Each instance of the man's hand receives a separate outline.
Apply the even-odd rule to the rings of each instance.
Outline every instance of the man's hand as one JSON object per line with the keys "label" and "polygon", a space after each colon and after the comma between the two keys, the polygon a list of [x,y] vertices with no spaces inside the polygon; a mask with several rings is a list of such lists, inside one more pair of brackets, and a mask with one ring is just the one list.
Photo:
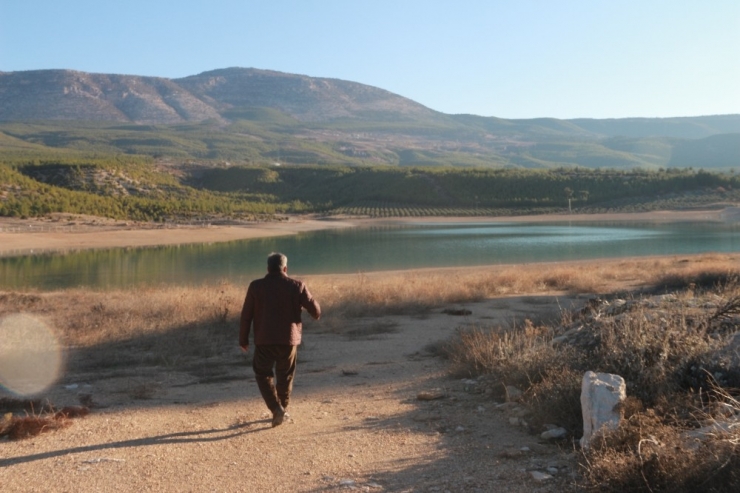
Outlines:
{"label": "man's hand", "polygon": [[240,345],[241,350],[245,353],[248,353],[249,349],[249,345],[248,344],[246,345]]}

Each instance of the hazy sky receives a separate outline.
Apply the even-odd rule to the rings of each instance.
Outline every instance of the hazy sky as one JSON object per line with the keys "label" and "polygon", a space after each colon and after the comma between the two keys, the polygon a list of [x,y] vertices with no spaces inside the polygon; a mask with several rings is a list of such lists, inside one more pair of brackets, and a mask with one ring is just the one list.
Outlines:
{"label": "hazy sky", "polygon": [[92,72],[157,76],[176,78],[225,67],[249,67],[348,80],[380,87],[446,113],[466,113],[507,118],[556,117],[657,117],[740,113],[740,0],[293,0],[120,0],[0,0],[0,72],[60,68]]}

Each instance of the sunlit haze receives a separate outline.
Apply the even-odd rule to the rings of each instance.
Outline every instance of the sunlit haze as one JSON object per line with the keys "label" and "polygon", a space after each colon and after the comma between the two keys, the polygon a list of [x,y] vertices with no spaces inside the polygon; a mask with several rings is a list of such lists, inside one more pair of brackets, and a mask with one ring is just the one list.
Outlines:
{"label": "sunlit haze", "polygon": [[33,395],[45,390],[55,382],[59,376],[62,368],[62,354],[60,345],[53,331],[42,321],[34,317],[22,314],[15,314],[0,318],[0,388],[4,388],[19,395]]}
{"label": "sunlit haze", "polygon": [[548,117],[569,118],[664,117],[740,113],[740,1],[680,2],[665,0],[579,1],[502,1],[376,0],[372,2],[324,1],[185,0],[175,2],[132,0],[121,2],[36,0],[22,1],[1,0],[0,7],[0,71],[58,69],[177,78],[219,68],[249,67],[354,81],[389,90],[441,112],[516,118]]}

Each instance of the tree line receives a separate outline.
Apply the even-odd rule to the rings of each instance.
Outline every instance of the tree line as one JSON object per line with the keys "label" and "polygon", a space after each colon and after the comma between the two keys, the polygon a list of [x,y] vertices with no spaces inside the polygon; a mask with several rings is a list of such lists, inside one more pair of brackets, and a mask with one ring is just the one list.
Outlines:
{"label": "tree line", "polygon": [[207,216],[230,217],[260,217],[293,213],[356,213],[363,208],[384,209],[374,215],[431,215],[456,210],[478,215],[538,213],[578,209],[583,211],[634,210],[636,204],[643,208],[660,203],[668,207],[686,207],[721,201],[737,201],[740,197],[740,176],[692,169],[662,169],[657,171],[568,168],[537,170],[514,168],[488,169],[321,166],[258,166],[202,167],[195,173],[177,175],[157,170],[154,160],[135,158],[129,161],[120,157],[95,159],[62,158],[47,160],[0,162],[0,216],[31,217],[57,212],[84,214],[145,221],[185,220]]}

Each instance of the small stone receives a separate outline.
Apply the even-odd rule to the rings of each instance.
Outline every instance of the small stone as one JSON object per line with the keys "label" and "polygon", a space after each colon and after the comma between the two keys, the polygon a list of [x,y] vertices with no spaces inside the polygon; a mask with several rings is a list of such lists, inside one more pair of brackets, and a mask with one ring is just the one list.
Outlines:
{"label": "small stone", "polygon": [[465,431],[465,428],[462,426],[457,426],[455,431],[457,432],[461,432]]}
{"label": "small stone", "polygon": [[522,456],[522,452],[523,451],[512,448],[508,448],[501,451],[498,455],[499,457],[504,458],[519,458]]}
{"label": "small stone", "polygon": [[553,476],[549,474],[539,471],[530,471],[530,474],[534,480],[541,482],[553,479]]}
{"label": "small stone", "polygon": [[552,439],[559,439],[565,437],[568,431],[561,427],[559,428],[551,429],[546,431],[541,434],[541,438],[549,440]]}
{"label": "small stone", "polygon": [[521,399],[523,392],[517,388],[513,386],[506,386],[506,397],[508,402],[516,402]]}
{"label": "small stone", "polygon": [[547,470],[551,475],[554,475],[559,473],[559,469],[558,469],[554,467],[548,467]]}
{"label": "small stone", "polygon": [[427,401],[439,399],[443,398],[445,396],[444,392],[438,389],[432,389],[434,390],[418,392],[417,396],[417,400]]}
{"label": "small stone", "polygon": [[478,406],[476,410],[476,412],[481,413],[485,412],[485,408],[482,406]]}
{"label": "small stone", "polygon": [[513,426],[519,426],[520,422],[519,418],[515,417],[510,417],[509,420],[509,424]]}
{"label": "small stone", "polygon": [[516,416],[520,418],[524,418],[529,416],[530,414],[531,416],[531,412],[529,409],[523,408],[519,408],[517,409],[516,410]]}

